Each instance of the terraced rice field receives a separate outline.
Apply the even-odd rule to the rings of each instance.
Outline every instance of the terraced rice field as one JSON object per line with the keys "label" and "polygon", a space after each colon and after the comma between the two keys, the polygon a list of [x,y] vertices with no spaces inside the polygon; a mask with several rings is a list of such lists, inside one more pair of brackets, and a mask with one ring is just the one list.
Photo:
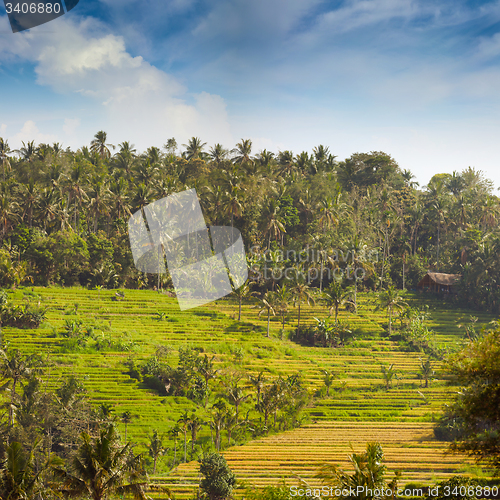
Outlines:
{"label": "terraced rice field", "polygon": [[[271,339],[265,336],[266,319],[250,304],[244,305],[241,323],[237,321],[237,306],[232,300],[221,300],[206,307],[180,312],[175,299],[150,291],[126,290],[124,301],[114,301],[115,291],[55,288],[19,289],[10,296],[17,304],[29,299],[49,306],[48,319],[39,330],[3,329],[4,339],[24,352],[48,352],[54,364],[48,375],[50,387],[59,385],[61,377],[74,373],[82,378],[93,403],[111,403],[117,415],[128,410],[135,416],[128,428],[129,439],[143,444],[154,427],[165,434],[185,410],[196,410],[196,404],[184,397],[161,397],[124,373],[123,364],[130,352],[78,353],[61,353],[61,338],[54,334],[61,331],[66,320],[82,320],[104,336],[132,342],[131,350],[136,356],[145,358],[153,354],[157,345],[170,345],[174,349],[169,361],[175,365],[178,347],[186,345],[201,346],[205,352],[215,354],[217,364],[256,373],[266,369],[268,378],[300,373],[311,393],[323,386],[323,368],[337,375],[329,397],[315,400],[314,405],[307,409],[307,425],[294,431],[234,447],[224,452],[241,480],[257,485],[276,484],[283,476],[288,482],[293,479],[292,471],[310,477],[318,463],[327,460],[342,463],[350,451],[349,440],[358,452],[363,450],[368,440],[381,440],[391,469],[397,466],[403,470],[405,480],[429,481],[446,477],[462,468],[461,458],[441,456],[443,445],[432,440],[432,421],[456,388],[446,386],[438,362],[434,363],[437,375],[429,388],[423,388],[417,377],[421,354],[402,352],[397,344],[383,337],[386,315],[381,311],[375,313],[372,295],[360,294],[358,315],[341,310],[340,319],[348,319],[356,333],[356,341],[341,349],[307,348],[278,338],[280,325],[277,318],[271,322]],[[437,345],[452,347],[458,343],[463,334],[456,323],[468,321],[471,315],[478,317],[478,324],[485,324],[496,318],[490,315],[450,308],[447,303],[427,302],[431,308],[430,326],[434,331]],[[155,479],[158,483],[180,481],[172,490],[180,497],[192,494],[192,486],[182,486],[194,478],[195,462],[178,468],[177,475],[169,477],[165,463],[163,476]],[[400,373],[400,379],[387,391],[380,370],[381,364],[394,364]],[[314,323],[314,317],[326,317],[327,311],[319,306],[302,308],[301,323]],[[296,309],[291,308],[287,326],[289,332],[297,320]],[[415,295],[409,299],[414,304],[426,302],[425,296]],[[210,440],[208,428],[199,432],[206,445]],[[157,313],[165,313],[165,318],[159,321]]]}
{"label": "terraced rice field", "polygon": [[[314,487],[322,484],[312,476],[323,463],[335,463],[347,470],[351,470],[347,458],[351,451],[351,446],[358,453],[365,451],[367,442],[378,441],[382,445],[390,477],[394,471],[400,470],[402,474],[399,484],[403,486],[409,483],[430,484],[437,479],[444,479],[454,475],[461,470],[468,470],[468,463],[463,457],[444,454],[445,446],[433,439],[432,423],[365,423],[327,422],[307,425],[295,430],[257,440],[228,450],[223,454],[242,485],[253,485],[259,487],[283,485],[283,479],[287,486],[298,485],[298,476]],[[176,492],[189,496],[198,483],[197,463],[193,462],[181,465],[167,478],[154,478],[155,486],[175,487]],[[157,498],[163,498],[158,492]]]}

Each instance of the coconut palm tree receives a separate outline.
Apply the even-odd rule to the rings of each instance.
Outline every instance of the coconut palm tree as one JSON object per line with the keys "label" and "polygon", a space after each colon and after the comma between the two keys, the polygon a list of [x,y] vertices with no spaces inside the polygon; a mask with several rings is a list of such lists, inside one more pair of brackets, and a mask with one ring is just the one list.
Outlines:
{"label": "coconut palm tree", "polygon": [[43,227],[46,231],[48,224],[54,221],[56,217],[57,213],[57,208],[60,198],[57,191],[52,188],[44,188],[40,194],[39,203],[38,201],[37,217],[39,221],[43,221]]}
{"label": "coconut palm tree", "polygon": [[395,368],[394,369],[394,364],[390,364],[387,368],[385,365],[381,365],[381,372],[386,385],[386,389],[390,389],[389,388],[392,384],[392,382],[393,378],[397,376],[397,372]]}
{"label": "coconut palm tree", "polygon": [[210,423],[211,427],[215,432],[215,444],[216,450],[218,453],[220,449],[221,439],[221,433],[224,427],[225,421],[228,414],[228,410],[227,403],[223,399],[219,399],[211,408],[212,412],[212,420]]}
{"label": "coconut palm tree", "polygon": [[148,436],[150,441],[148,447],[148,452],[150,456],[153,460],[153,474],[156,474],[157,461],[160,456],[166,451],[163,445],[163,436],[158,434],[158,430],[154,428],[152,435]]}
{"label": "coconut palm tree", "polygon": [[237,155],[233,158],[233,162],[237,164],[244,164],[253,162],[253,158],[250,156],[252,147],[252,141],[249,139],[242,139],[238,144],[237,142],[236,148],[231,151]]}
{"label": "coconut palm tree", "polygon": [[324,384],[326,388],[326,394],[328,398],[329,396],[329,392],[335,378],[334,374],[328,370],[322,369],[323,375],[324,375],[323,380]]}
{"label": "coconut palm tree", "polygon": [[256,292],[252,292],[251,288],[254,283],[247,279],[243,285],[237,289],[233,290],[232,294],[238,299],[239,308],[238,313],[238,321],[241,321],[242,301],[254,295]]}
{"label": "coconut palm tree", "polygon": [[88,198],[84,187],[87,182],[86,169],[82,163],[79,162],[74,164],[70,172],[68,180],[67,189],[70,197],[69,204],[73,198],[74,202],[74,226],[77,227],[77,216],[81,211],[82,201]]}
{"label": "coconut palm tree", "polygon": [[122,447],[114,426],[112,423],[101,430],[98,437],[94,439],[84,431],[80,436],[81,444],[70,463],[68,472],[60,471],[60,475],[63,480],[61,491],[67,497],[89,497],[93,500],[105,500],[112,495],[130,495],[139,500],[147,500],[144,489],[147,484],[147,477],[144,471],[140,454],[136,456],[132,453],[130,442]]}
{"label": "coconut palm tree", "polygon": [[180,428],[184,435],[184,462],[187,462],[187,433],[189,426],[190,421],[190,417],[186,409],[183,414],[181,416],[177,421],[178,425],[179,423]]}
{"label": "coconut palm tree", "polygon": [[29,227],[32,228],[33,214],[37,206],[40,194],[38,186],[31,178],[27,184],[20,184],[20,193],[23,201],[22,206],[23,211],[22,216],[23,221],[27,216]]}
{"label": "coconut palm tree", "polygon": [[107,139],[107,133],[103,131],[100,131],[95,134],[94,138],[91,142],[90,152],[96,153],[102,158],[111,158],[111,153],[109,148],[115,149],[114,145],[106,143]]}
{"label": "coconut palm tree", "polygon": [[177,440],[181,430],[178,424],[175,424],[168,432],[169,436],[174,440],[174,462],[173,464],[175,467],[176,463],[177,444]]}
{"label": "coconut palm tree", "polygon": [[330,285],[323,293],[322,297],[326,306],[329,311],[329,316],[331,316],[333,310],[335,310],[335,324],[338,325],[338,313],[339,307],[348,304],[354,304],[350,297],[350,294],[344,291],[340,282],[335,279]]}
{"label": "coconut palm tree", "polygon": [[260,307],[259,318],[262,314],[267,312],[267,337],[270,337],[270,319],[271,313],[274,317],[276,315],[277,299],[275,292],[269,291],[259,298],[260,304],[258,307]]}
{"label": "coconut palm tree", "polygon": [[352,488],[357,494],[353,497],[357,500],[371,500],[379,497],[374,494],[376,490],[380,491],[386,484],[385,477],[386,467],[384,464],[384,456],[382,448],[379,443],[367,443],[366,453],[358,454],[353,452],[348,458],[354,469],[354,473],[352,474],[342,470],[336,465],[332,464],[323,464],[314,477],[318,479],[326,486],[340,489],[340,490]]}
{"label": "coconut palm tree", "polygon": [[0,223],[2,227],[2,239],[6,235],[8,231],[19,218],[18,211],[19,206],[17,202],[13,196],[10,190],[6,189],[2,189],[0,192]]}
{"label": "coconut palm tree", "polygon": [[242,196],[244,192],[242,188],[235,185],[226,193],[225,203],[226,205],[225,210],[225,214],[231,216],[231,227],[234,227],[234,217],[241,217],[243,210],[243,200]]}
{"label": "coconut palm tree", "polygon": [[315,302],[311,288],[307,284],[301,280],[297,280],[291,288],[291,292],[293,299],[294,305],[298,307],[298,316],[297,331],[300,327],[301,305],[303,303],[310,304]]}
{"label": "coconut palm tree", "polygon": [[282,216],[280,213],[280,209],[278,201],[271,197],[264,205],[262,212],[262,218],[261,229],[264,238],[268,239],[268,249],[271,245],[271,238],[278,241],[283,233],[286,233],[284,221]]}
{"label": "coconut palm tree", "polygon": [[241,380],[242,376],[241,374],[236,374],[229,377],[225,380],[223,378],[222,382],[226,389],[226,393],[228,401],[235,406],[235,410],[236,424],[238,423],[239,415],[239,406],[245,401],[251,397],[251,394],[244,394],[243,389],[239,384]]}
{"label": "coconut palm tree", "polygon": [[289,289],[285,283],[281,286],[277,286],[276,294],[277,304],[277,312],[281,318],[282,324],[282,329],[284,332],[286,317],[288,311],[288,307],[291,300],[291,293]]}
{"label": "coconut palm tree", "polygon": [[203,149],[206,143],[202,143],[200,138],[196,137],[192,137],[187,145],[185,144],[182,145],[187,148],[184,154],[187,160],[191,160],[200,159],[202,154]]}
{"label": "coconut palm tree", "polygon": [[129,184],[125,178],[121,177],[116,182],[112,182],[109,192],[110,202],[111,208],[111,212],[114,217],[118,219],[129,216],[131,212],[129,200]]}
{"label": "coconut palm tree", "polygon": [[194,448],[197,438],[198,431],[202,428],[203,422],[193,411],[188,425],[190,432],[191,430],[191,459],[193,458],[194,452]]}
{"label": "coconut palm tree", "polygon": [[127,410],[128,411],[123,412],[120,417],[121,422],[124,423],[125,427],[125,443],[127,443],[127,428],[128,424],[132,421],[132,414],[131,412]]}
{"label": "coconut palm tree", "polygon": [[3,180],[5,183],[6,171],[10,171],[11,167],[10,165],[9,156],[12,152],[8,144],[8,141],[0,137],[0,162],[2,166],[3,172]]}
{"label": "coconut palm tree", "polygon": [[257,407],[260,403],[260,398],[263,387],[264,389],[265,383],[265,374],[264,370],[262,370],[256,375],[249,375],[248,378],[250,383],[256,390],[257,395],[256,402]]}
{"label": "coconut palm tree", "polygon": [[408,306],[407,302],[404,299],[398,290],[396,290],[391,284],[387,290],[383,291],[378,294],[379,305],[374,310],[387,309],[389,318],[389,336],[392,332],[392,314],[395,309],[401,310]]}
{"label": "coconut palm tree", "polygon": [[137,182],[147,184],[145,185],[150,185],[156,177],[158,172],[158,168],[157,163],[152,163],[149,158],[148,158],[138,164],[135,170],[134,174],[134,178]]}
{"label": "coconut palm tree", "polygon": [[140,184],[136,186],[135,192],[132,201],[133,211],[144,208],[150,202],[151,198],[151,192],[150,187],[141,182]]}
{"label": "coconut palm tree", "polygon": [[212,162],[213,162],[218,166],[226,159],[229,153],[229,151],[225,149],[224,149],[222,145],[218,143],[213,146],[210,150],[209,154],[208,155]]}
{"label": "coconut palm tree", "polygon": [[89,199],[89,215],[93,217],[93,232],[97,233],[99,217],[108,214],[109,208],[109,191],[106,178],[95,174],[91,179],[88,193]]}
{"label": "coconut palm tree", "polygon": [[23,355],[18,349],[10,352],[0,349],[0,377],[6,382],[2,387],[3,390],[9,390],[10,394],[9,415],[9,425],[12,426],[14,422],[14,413],[15,403],[18,396],[16,390],[18,386],[22,384],[23,380],[27,380],[35,373],[39,370],[39,360],[34,356],[29,356]]}
{"label": "coconut palm tree", "polygon": [[425,361],[421,360],[420,358],[419,377],[425,381],[425,388],[428,388],[429,384],[429,381],[434,374],[434,370],[431,363],[430,358]]}
{"label": "coconut palm tree", "polygon": [[42,477],[49,472],[52,472],[63,465],[63,460],[51,453],[47,461],[43,464],[35,464],[34,452],[37,444],[27,454],[20,442],[13,442],[7,447],[6,454],[6,458],[0,470],[0,498],[11,500],[25,500],[38,498],[42,498],[42,494],[47,493],[49,488],[43,484]]}
{"label": "coconut palm tree", "polygon": [[23,140],[22,142],[23,146],[24,147],[20,148],[19,152],[24,160],[30,163],[34,160],[36,159],[36,153],[37,149],[35,145],[34,141],[28,141],[27,145]]}

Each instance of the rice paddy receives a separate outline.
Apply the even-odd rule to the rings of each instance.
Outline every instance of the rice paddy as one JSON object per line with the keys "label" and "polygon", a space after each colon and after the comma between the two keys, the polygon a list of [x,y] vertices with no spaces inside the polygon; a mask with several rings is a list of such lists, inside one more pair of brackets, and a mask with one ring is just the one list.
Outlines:
{"label": "rice paddy", "polygon": [[[50,387],[58,386],[62,377],[73,373],[81,378],[94,404],[112,404],[116,416],[128,410],[134,416],[128,427],[129,439],[144,444],[153,428],[166,434],[185,410],[196,410],[196,404],[184,397],[162,397],[125,373],[124,362],[130,354],[142,358],[151,357],[158,345],[168,345],[173,349],[168,362],[175,364],[179,347],[187,345],[199,347],[206,353],[215,356],[216,365],[254,373],[265,370],[268,378],[300,373],[310,393],[316,395],[313,404],[306,408],[304,423],[300,428],[270,436],[227,449],[224,454],[242,484],[260,486],[282,483],[296,484],[295,473],[310,481],[318,464],[327,461],[345,465],[351,442],[355,451],[363,451],[368,441],[381,441],[389,470],[401,469],[403,481],[428,483],[460,472],[472,470],[463,457],[443,455],[445,444],[433,440],[432,426],[443,405],[457,388],[446,385],[439,361],[433,361],[435,373],[428,388],[424,388],[418,374],[422,353],[402,352],[398,344],[385,336],[383,325],[388,321],[383,311],[374,311],[373,296],[360,293],[358,315],[342,310],[339,318],[349,321],[356,338],[345,347],[334,349],[301,346],[280,338],[281,326],[277,317],[271,320],[271,338],[266,337],[266,320],[252,304],[244,304],[241,322],[237,321],[238,306],[234,301],[225,299],[201,308],[180,312],[175,299],[156,292],[143,290],[125,290],[123,299],[116,296],[116,290],[93,290],[51,287],[18,289],[9,295],[16,304],[30,300],[48,306],[47,319],[37,331],[3,327],[4,341],[26,353],[45,353],[53,363],[46,376]],[[431,316],[429,326],[434,332],[434,342],[443,349],[457,347],[462,342],[463,332],[457,325],[478,317],[477,325],[485,325],[496,318],[491,315],[457,309],[445,302],[433,301],[417,294],[409,294],[412,305],[429,304]],[[68,322],[82,321],[105,339],[111,339],[125,346],[121,351],[82,352],[64,352],[60,333]],[[153,479],[157,485],[167,484],[178,498],[192,496],[198,480],[195,461],[181,466],[169,474],[167,463]],[[326,309],[318,305],[301,308],[301,323],[314,323],[314,317],[327,317]],[[399,374],[388,390],[385,385],[380,367],[392,363]],[[327,397],[324,388],[324,369],[334,374],[335,379]],[[297,321],[297,310],[291,307],[286,328],[289,333]],[[209,444],[210,432],[207,426],[200,432],[200,443]],[[163,493],[156,492],[156,498],[166,498]]]}

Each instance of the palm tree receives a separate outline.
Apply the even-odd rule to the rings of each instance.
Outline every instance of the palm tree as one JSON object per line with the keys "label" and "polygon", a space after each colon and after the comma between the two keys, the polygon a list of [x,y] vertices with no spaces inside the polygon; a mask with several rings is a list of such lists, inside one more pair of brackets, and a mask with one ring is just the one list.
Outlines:
{"label": "palm tree", "polygon": [[208,401],[209,391],[209,380],[215,379],[219,370],[215,368],[214,363],[215,355],[210,358],[205,354],[205,357],[199,358],[199,362],[197,365],[197,370],[202,376],[205,382],[205,388],[204,407],[206,407]]}
{"label": "palm tree", "polygon": [[243,139],[238,143],[237,143],[236,147],[232,152],[237,155],[233,158],[234,163],[239,164],[244,164],[254,162],[250,155],[252,147],[252,141],[249,139]]}
{"label": "palm tree", "polygon": [[247,279],[243,285],[237,289],[233,290],[233,294],[238,300],[239,305],[238,316],[238,321],[242,321],[241,320],[242,301],[247,298],[251,297],[256,292],[252,292],[251,289],[253,282],[251,282]]}
{"label": "palm tree", "polygon": [[270,319],[271,313],[274,317],[276,314],[276,308],[277,306],[276,301],[277,303],[275,292],[269,291],[259,298],[260,304],[259,318],[263,313],[267,312],[267,337],[270,337]]}
{"label": "palm tree", "polygon": [[285,177],[290,176],[296,169],[293,159],[293,153],[287,150],[281,152],[278,154],[279,174]]}
{"label": "palm tree", "polygon": [[389,336],[392,332],[392,313],[395,308],[401,310],[408,306],[408,305],[398,290],[396,290],[391,284],[387,290],[380,292],[378,296],[379,304],[374,310],[387,309],[389,318]]}
{"label": "palm tree", "polygon": [[91,178],[89,192],[89,215],[93,216],[93,232],[97,233],[99,217],[103,215],[107,215],[109,210],[109,191],[105,177],[95,175]]}
{"label": "palm tree", "polygon": [[327,397],[329,397],[329,392],[332,385],[335,378],[335,375],[328,370],[322,370],[324,376],[323,378],[324,384],[327,390],[326,393]]}
{"label": "palm tree", "polygon": [[11,166],[10,165],[9,156],[12,152],[8,144],[8,141],[0,137],[0,163],[2,164],[3,174],[3,180],[5,183],[5,176],[6,170],[10,170]]}
{"label": "palm tree", "polygon": [[163,436],[158,434],[158,430],[154,428],[153,433],[150,437],[149,435],[150,442],[148,446],[148,451],[151,458],[153,458],[153,474],[156,474],[157,461],[160,456],[164,453],[165,449],[163,446]]}
{"label": "palm tree", "polygon": [[13,442],[7,447],[6,454],[6,459],[2,465],[0,472],[0,498],[11,500],[25,500],[38,498],[42,498],[42,493],[49,493],[43,483],[42,478],[47,472],[51,472],[63,465],[63,460],[51,453],[45,465],[35,464],[34,453],[36,447],[36,443],[28,454],[26,454],[21,443],[17,442]]}
{"label": "palm tree", "polygon": [[111,495],[122,495],[131,494],[135,499],[146,500],[144,488],[147,484],[147,478],[142,465],[142,459],[140,455],[134,456],[129,443],[122,447],[114,426],[112,424],[101,430],[98,437],[93,439],[84,431],[80,436],[81,444],[71,462],[68,472],[60,471],[63,481],[61,489],[63,494],[69,497],[89,497],[93,500],[106,500]]}
{"label": "palm tree", "polygon": [[196,442],[197,436],[198,431],[200,430],[203,424],[203,421],[193,412],[190,419],[188,426],[190,431],[191,431],[191,459],[193,458],[194,452],[194,446]]}
{"label": "palm tree", "polygon": [[158,172],[157,164],[151,162],[149,158],[145,159],[147,160],[140,162],[135,171],[134,179],[140,183],[143,183],[147,185],[151,184],[155,178]]}
{"label": "palm tree", "polygon": [[114,156],[113,161],[113,165],[122,176],[122,172],[125,172],[126,177],[129,178],[133,167],[136,161],[136,156],[131,152],[136,150],[124,150],[119,152]]}
{"label": "palm tree", "polygon": [[335,200],[330,197],[326,197],[319,202],[319,208],[320,214],[319,221],[324,233],[326,228],[331,229],[331,227],[336,225],[339,221],[338,210],[338,201],[336,198]]}
{"label": "palm tree", "polygon": [[210,149],[209,156],[212,161],[218,166],[227,158],[228,154],[228,150],[224,149],[222,145],[218,143]]}
{"label": "palm tree", "polygon": [[291,298],[291,294],[289,288],[284,284],[281,286],[278,285],[276,292],[275,291],[277,302],[277,312],[281,318],[282,324],[282,329],[284,332],[286,317],[288,311],[288,307]]}
{"label": "palm tree", "polygon": [[129,185],[126,179],[122,177],[115,182],[112,182],[111,187],[109,191],[110,201],[113,216],[119,219],[131,215],[130,205],[129,200]]}
{"label": "palm tree", "polygon": [[2,227],[2,238],[4,238],[8,231],[13,225],[19,217],[18,214],[18,209],[19,205],[13,198],[10,190],[7,189],[3,190],[0,193],[0,223]]}
{"label": "palm tree", "polygon": [[221,432],[224,426],[225,421],[228,413],[228,408],[226,403],[223,399],[219,399],[212,407],[212,417],[211,426],[215,431],[215,444],[216,450],[218,453],[220,449],[221,437]]}
{"label": "palm tree", "polygon": [[23,380],[28,380],[32,375],[38,371],[38,359],[34,356],[28,356],[22,355],[20,351],[16,350],[9,353],[4,350],[0,349],[0,377],[7,382],[2,387],[3,391],[10,387],[9,424],[11,427],[14,422],[14,411],[17,395],[16,391],[18,384],[21,384]]}
{"label": "palm tree", "polygon": [[241,217],[243,210],[242,199],[243,189],[235,185],[226,194],[226,203],[225,214],[231,216],[231,227],[234,227],[234,217]]}
{"label": "palm tree", "polygon": [[223,379],[223,382],[226,388],[226,394],[229,401],[231,403],[235,406],[235,410],[236,424],[238,423],[239,415],[239,405],[251,397],[251,394],[244,395],[242,387],[238,386],[242,376],[238,374],[238,375],[231,377],[226,383]]}
{"label": "palm tree", "polygon": [[22,141],[23,147],[18,151],[21,153],[23,160],[24,160],[30,163],[36,158],[36,151],[37,149],[35,145],[34,141],[29,141],[27,144]]}
{"label": "palm tree", "polygon": [[149,186],[142,183],[136,187],[133,199],[132,201],[133,211],[144,208],[150,202],[151,196],[151,192]]}
{"label": "palm tree", "polygon": [[256,405],[259,406],[260,402],[260,397],[262,390],[263,389],[265,385],[265,381],[264,370],[261,370],[256,376],[254,375],[249,375],[248,377],[251,384],[256,389],[257,395]]}
{"label": "palm tree", "polygon": [[298,316],[297,331],[300,327],[301,303],[305,303],[309,304],[314,303],[314,300],[311,288],[307,284],[302,281],[297,281],[292,287],[291,289],[294,305],[298,307]]}
{"label": "palm tree", "polygon": [[397,374],[395,367],[394,369],[394,364],[390,364],[389,367],[384,366],[386,365],[381,365],[381,372],[383,377],[386,384],[386,389],[390,389],[389,388],[392,384],[392,380]]}
{"label": "palm tree", "polygon": [[94,138],[91,143],[90,151],[98,154],[102,158],[111,158],[111,153],[109,148],[115,149],[114,145],[106,143],[107,139],[107,133],[103,131],[100,131],[95,134]]}
{"label": "palm tree", "polygon": [[22,206],[23,210],[22,219],[24,220],[25,216],[29,217],[28,218],[28,223],[30,228],[32,228],[33,213],[37,205],[39,198],[39,191],[38,186],[31,178],[28,184],[21,184],[21,195],[23,200],[23,204]]}
{"label": "palm tree", "polygon": [[263,149],[257,156],[257,159],[260,165],[270,173],[270,171],[272,167],[275,162],[274,157],[274,153],[266,150],[267,149]]}
{"label": "palm tree", "polygon": [[175,424],[169,431],[169,435],[174,441],[174,461],[173,465],[175,466],[176,465],[176,461],[177,441],[178,437],[181,430],[178,424]]}
{"label": "palm tree", "polygon": [[299,172],[303,174],[307,174],[311,170],[313,166],[313,162],[312,159],[306,151],[304,151],[295,157],[295,163]]}
{"label": "palm tree", "polygon": [[354,469],[354,473],[350,474],[340,469],[337,465],[331,464],[323,464],[314,477],[321,480],[324,485],[342,490],[352,488],[357,494],[352,497],[358,500],[369,500],[377,498],[374,494],[375,490],[380,491],[386,484],[384,476],[386,469],[384,463],[384,456],[382,448],[379,443],[368,443],[365,453],[359,454],[353,453],[348,457]]}
{"label": "palm tree", "polygon": [[430,379],[434,374],[434,370],[431,363],[429,357],[426,361],[420,360],[419,374],[419,378],[425,380],[425,388],[428,388]]}
{"label": "palm tree", "polygon": [[200,158],[204,147],[207,143],[202,143],[200,138],[196,137],[192,137],[188,144],[183,144],[184,147],[186,147],[185,156],[187,160],[194,160]]}
{"label": "palm tree", "polygon": [[190,421],[190,417],[186,409],[184,412],[178,420],[177,422],[180,426],[180,428],[182,431],[184,435],[184,462],[187,462],[187,434],[188,428]]}
{"label": "palm tree", "polygon": [[338,325],[338,311],[340,307],[346,304],[355,304],[350,298],[350,294],[344,292],[340,282],[335,279],[330,285],[323,293],[323,299],[329,311],[329,316],[331,316],[333,310],[335,310],[335,324]]}
{"label": "palm tree", "polygon": [[358,271],[359,269],[363,270],[363,278],[366,272],[373,273],[375,269],[373,265],[367,257],[366,259],[366,253],[367,245],[363,245],[357,234],[351,242],[351,249],[352,263],[354,270],[353,274],[354,280],[354,287],[353,302],[357,311],[357,284],[360,279],[358,276]]}
{"label": "palm tree", "polygon": [[124,423],[125,427],[125,443],[127,443],[127,428],[128,424],[132,421],[132,414],[130,411],[126,411],[121,414],[121,422]]}
{"label": "palm tree", "polygon": [[130,141],[125,141],[121,143],[118,146],[120,149],[118,154],[123,154],[131,157],[135,157],[137,152],[136,148],[135,150],[135,145],[131,144]]}
{"label": "palm tree", "polygon": [[282,234],[286,232],[284,221],[280,213],[280,209],[278,201],[271,197],[263,207],[261,220],[262,220],[261,228],[263,237],[268,239],[268,249],[271,245],[271,237],[277,241],[278,241]]}
{"label": "palm tree", "polygon": [[[74,224],[77,228],[77,215],[81,210],[82,201],[87,198],[87,196],[83,186],[86,184],[86,171],[84,165],[81,163],[75,163],[73,167],[70,172],[70,175],[68,181],[68,189],[70,194],[70,198],[74,198]],[[78,204],[78,211],[77,208],[77,202]]]}
{"label": "palm tree", "polygon": [[205,195],[201,200],[204,209],[204,213],[210,214],[210,219],[213,225],[215,226],[219,225],[219,218],[222,213],[222,208],[224,203],[225,191],[221,185],[216,185],[212,187],[206,186],[205,189]]}

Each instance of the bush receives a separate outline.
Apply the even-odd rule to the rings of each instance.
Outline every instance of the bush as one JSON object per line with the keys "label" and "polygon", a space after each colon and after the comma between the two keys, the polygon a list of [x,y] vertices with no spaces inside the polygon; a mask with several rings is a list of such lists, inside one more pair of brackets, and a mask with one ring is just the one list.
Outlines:
{"label": "bush", "polygon": [[47,308],[32,306],[28,304],[20,306],[10,306],[5,303],[0,313],[1,324],[4,326],[9,326],[19,328],[35,329],[39,327],[42,322],[46,319]]}
{"label": "bush", "polygon": [[210,453],[205,455],[199,460],[200,466],[200,473],[204,476],[200,483],[200,487],[203,493],[204,498],[208,500],[223,500],[230,497],[236,481],[235,475],[230,469],[224,457],[216,453]]}
{"label": "bush", "polygon": [[336,324],[330,323],[328,319],[322,320],[315,318],[317,325],[306,325],[300,327],[290,334],[290,340],[302,345],[311,346],[329,347],[336,348],[344,346],[348,340],[353,339],[353,333],[349,323],[339,320]]}

